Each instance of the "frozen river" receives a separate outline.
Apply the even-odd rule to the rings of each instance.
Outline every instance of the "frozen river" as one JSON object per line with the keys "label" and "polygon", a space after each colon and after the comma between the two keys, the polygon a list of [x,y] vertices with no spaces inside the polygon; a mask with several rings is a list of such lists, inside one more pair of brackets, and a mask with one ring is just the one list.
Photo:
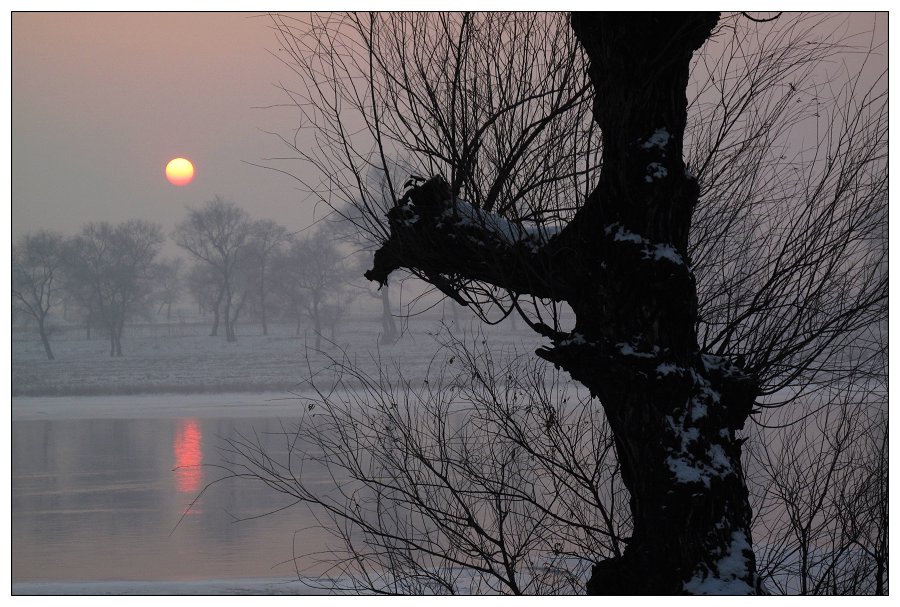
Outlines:
{"label": "frozen river", "polygon": [[[127,357],[111,359],[102,340],[85,340],[77,330],[55,337],[56,360],[47,362],[35,337],[24,331],[13,340],[12,456],[12,592],[19,594],[272,594],[317,592],[295,580],[320,574],[309,555],[327,548],[326,537],[303,505],[260,517],[290,503],[290,499],[260,485],[232,479],[213,484],[181,520],[189,505],[207,484],[223,476],[221,447],[242,434],[259,437],[276,459],[287,454],[281,423],[294,424],[305,405],[288,392],[253,393],[260,385],[269,390],[304,390],[304,377],[329,365],[330,358],[306,349],[306,342],[280,330],[264,337],[245,327],[237,344],[208,338],[207,327],[189,327],[194,333],[170,335],[156,326],[130,328]],[[346,344],[329,352],[375,375],[401,368],[405,379],[422,381],[435,363],[440,325],[435,319],[412,318],[414,329],[396,344],[372,353],[380,323],[356,321],[345,328]],[[486,329],[494,346],[533,352],[535,337],[498,327]],[[305,466],[304,481],[331,487],[333,481],[318,470]]]}
{"label": "frozen river", "polygon": [[[187,508],[207,484],[223,476],[221,447],[242,434],[258,436],[276,457],[285,453],[282,422],[291,425],[298,403],[268,395],[235,395],[14,398],[12,421],[12,578],[14,592],[114,592],[170,590],[180,594],[212,589],[228,580],[221,592],[241,592],[234,580],[244,580],[244,591],[255,587],[266,593],[309,591],[286,582],[297,578],[296,564],[304,575],[312,574],[309,558],[293,559],[325,548],[325,538],[303,505],[249,520],[290,503],[290,499],[246,481],[228,479],[211,486],[191,508]],[[316,470],[307,469],[307,479],[316,482]]]}

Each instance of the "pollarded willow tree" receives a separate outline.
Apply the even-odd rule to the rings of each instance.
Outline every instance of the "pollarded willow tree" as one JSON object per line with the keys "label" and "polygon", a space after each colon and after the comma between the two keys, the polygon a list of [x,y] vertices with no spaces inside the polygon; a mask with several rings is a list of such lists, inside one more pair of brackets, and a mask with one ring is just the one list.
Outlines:
{"label": "pollarded willow tree", "polygon": [[384,283],[393,270],[409,266],[431,275],[460,275],[519,293],[569,303],[577,318],[573,330],[563,333],[548,327],[543,329],[553,345],[539,349],[538,355],[567,371],[601,401],[615,436],[622,477],[631,495],[633,532],[623,556],[596,565],[588,591],[666,594],[717,584],[720,591],[752,592],[757,581],[750,536],[751,513],[740,460],[740,443],[735,433],[742,428],[757,396],[755,381],[730,359],[702,355],[696,336],[697,304],[695,280],[686,260],[691,213],[700,192],[695,178],[685,169],[682,148],[687,115],[686,90],[692,54],[706,41],[717,21],[716,15],[643,18],[608,16],[574,16],[572,23],[590,61],[589,71],[595,92],[593,114],[604,139],[600,182],[565,227],[550,239],[534,235],[522,224],[483,217],[480,208],[457,201],[448,182],[438,177],[411,191],[389,215],[392,236],[379,249],[367,277]]}
{"label": "pollarded willow tree", "polygon": [[[355,204],[353,219],[378,249],[367,277],[384,284],[393,272],[405,269],[488,318],[493,308],[516,313],[550,342],[536,353],[584,385],[602,406],[613,435],[622,479],[630,494],[631,535],[624,549],[595,565],[587,591],[598,593],[754,592],[758,581],[751,537],[752,516],[741,458],[742,430],[752,410],[795,404],[819,390],[852,381],[871,360],[865,332],[886,319],[886,93],[882,84],[848,76],[844,88],[814,80],[813,72],[841,49],[831,40],[814,37],[819,20],[794,16],[784,26],[713,14],[573,15],[489,15],[406,15],[274,18],[279,40],[303,86],[287,92],[316,139],[311,147],[297,138],[285,142],[320,171],[321,184],[305,184],[336,208]],[[372,192],[365,177],[372,169],[383,171],[395,205],[384,210],[381,192]],[[810,145],[792,146],[791,129],[819,125]],[[556,312],[565,303],[575,313],[575,325],[564,329]],[[439,175],[405,191],[403,175]]]}

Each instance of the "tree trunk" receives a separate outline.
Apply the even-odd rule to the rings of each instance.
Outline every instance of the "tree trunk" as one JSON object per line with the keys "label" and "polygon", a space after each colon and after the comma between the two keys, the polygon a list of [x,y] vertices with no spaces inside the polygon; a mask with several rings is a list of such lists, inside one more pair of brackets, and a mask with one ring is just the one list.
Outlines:
{"label": "tree trunk", "polygon": [[265,276],[261,276],[260,283],[260,289],[259,293],[260,303],[261,320],[262,326],[262,333],[264,336],[268,335],[267,319],[266,312],[265,287],[264,278]]}
{"label": "tree trunk", "polygon": [[226,339],[227,342],[233,342],[237,340],[234,333],[231,314],[233,305],[232,298],[233,296],[228,282],[226,279],[224,290],[225,294],[224,299],[224,310],[223,314],[225,323]]}
{"label": "tree trunk", "polygon": [[244,293],[236,305],[229,296],[229,307],[231,311],[226,317],[227,337],[227,341],[232,342],[236,342],[236,323],[242,309],[246,302],[246,293]]}
{"label": "tree trunk", "polygon": [[123,328],[124,321],[113,320],[109,325],[110,349],[110,357],[122,357],[121,339],[121,335]]}
{"label": "tree trunk", "polygon": [[751,411],[757,391],[754,379],[729,360],[700,353],[696,338],[697,302],[695,281],[687,254],[691,215],[700,187],[684,166],[682,154],[687,102],[685,93],[692,54],[709,37],[718,14],[575,14],[571,23],[590,61],[589,73],[595,92],[593,115],[603,135],[603,168],[597,186],[560,234],[546,241],[523,236],[513,239],[496,228],[496,222],[474,223],[460,210],[448,184],[440,176],[410,190],[388,214],[392,235],[375,254],[374,266],[365,276],[384,284],[393,269],[413,267],[449,296],[462,300],[443,276],[459,276],[499,286],[512,292],[569,303],[577,318],[573,332],[561,333],[538,323],[533,327],[553,342],[536,353],[583,383],[602,404],[614,435],[623,481],[630,492],[634,532],[621,556],[597,562],[586,589],[593,594],[753,593],[758,586],[750,533],[751,513],[741,462],[741,440],[735,436]]}
{"label": "tree trunk", "polygon": [[227,305],[226,308],[225,320],[226,342],[236,342],[236,336],[234,328],[234,322],[227,310]]}
{"label": "tree trunk", "polygon": [[886,564],[885,558],[876,558],[876,583],[875,596],[883,596],[885,593],[885,583],[884,585],[886,570]]}
{"label": "tree trunk", "polygon": [[316,339],[315,346],[317,350],[321,349],[322,328],[320,316],[319,305],[314,299],[312,313],[312,317]]}
{"label": "tree trunk", "polygon": [[381,290],[382,314],[382,334],[379,342],[386,345],[394,344],[398,338],[398,333],[395,321],[391,309],[389,294],[389,289],[386,284]]}
{"label": "tree trunk", "polygon": [[124,331],[124,318],[119,321],[116,333],[116,343],[115,341],[116,349],[116,356],[119,357],[123,356],[121,341],[122,335]]}
{"label": "tree trunk", "polygon": [[218,329],[220,322],[220,311],[222,302],[225,295],[225,287],[223,286],[220,290],[213,308],[214,319],[210,335],[214,337],[218,335]]}
{"label": "tree trunk", "polygon": [[[687,255],[691,213],[700,189],[683,164],[682,151],[687,102],[685,93],[692,53],[704,43],[718,19],[716,14],[664,14],[583,14],[573,16],[572,25],[590,60],[590,76],[595,90],[594,117],[603,134],[603,168],[599,183],[573,224],[581,219],[609,236],[600,242],[606,274],[569,302],[576,314],[576,332],[586,343],[549,352],[547,358],[561,364],[600,398],[614,433],[624,483],[630,491],[634,530],[623,556],[598,563],[587,586],[590,593],[753,593],[757,582],[750,533],[751,513],[740,460],[741,448],[734,432],[742,427],[756,398],[753,381],[728,360],[700,355],[695,332],[697,313],[696,285]],[[597,248],[582,239],[581,249]]]}
{"label": "tree trunk", "polygon": [[215,337],[218,335],[218,330],[220,319],[219,307],[217,304],[213,309],[214,318],[210,334],[210,336]]}
{"label": "tree trunk", "polygon": [[49,341],[49,337],[45,325],[44,318],[40,318],[38,321],[39,327],[39,332],[42,343],[48,360],[54,360],[54,355],[53,355]]}

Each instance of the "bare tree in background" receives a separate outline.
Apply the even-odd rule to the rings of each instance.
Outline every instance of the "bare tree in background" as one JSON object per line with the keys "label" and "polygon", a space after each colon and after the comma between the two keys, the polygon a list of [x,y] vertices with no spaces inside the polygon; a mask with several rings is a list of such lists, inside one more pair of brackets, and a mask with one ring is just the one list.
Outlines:
{"label": "bare tree in background", "polygon": [[273,263],[273,271],[277,278],[277,288],[294,314],[299,332],[301,314],[312,320],[316,350],[321,349],[323,331],[326,326],[330,327],[333,339],[335,326],[348,302],[345,293],[347,273],[343,263],[343,256],[329,234],[320,231],[304,238],[293,237],[286,249]]}
{"label": "bare tree in background", "polygon": [[97,302],[97,293],[89,281],[84,280],[77,270],[78,265],[73,262],[78,257],[77,238],[66,238],[64,245],[66,250],[64,255],[65,263],[62,279],[62,287],[66,301],[65,308],[70,318],[74,317],[82,322],[85,330],[85,337],[89,342],[93,336],[93,329],[101,324],[99,317]]}
{"label": "bare tree in background", "polygon": [[[347,205],[327,219],[326,228],[329,233],[334,235],[338,240],[350,245],[353,249],[348,256],[347,271],[361,277],[370,262],[370,254],[367,250],[370,244],[357,228],[359,221],[352,219],[358,215],[358,207]],[[377,342],[382,345],[391,345],[397,342],[401,335],[396,322],[391,300],[391,289],[386,285],[377,289],[377,293],[369,289],[369,285],[353,285],[364,290],[371,296],[380,300],[381,308],[381,332]],[[387,196],[386,188],[387,183],[382,172],[374,171],[370,177],[378,181],[381,187],[383,195]]]}
{"label": "bare tree in background", "polygon": [[379,344],[390,345],[396,342],[400,339],[400,333],[397,326],[391,304],[390,293],[389,286],[387,284],[379,289],[379,297],[381,304],[382,311],[381,313],[382,331],[379,337]]}
{"label": "bare tree in background", "polygon": [[42,231],[24,237],[12,250],[12,294],[14,308],[31,316],[37,324],[39,336],[48,360],[53,360],[54,356],[49,341],[48,315],[58,296],[62,280],[62,267],[64,263],[64,240],[62,235],[52,232]]}
{"label": "bare tree in background", "polygon": [[146,304],[153,287],[154,263],[163,239],[160,226],[140,220],[131,220],[115,225],[104,222],[87,224],[79,235],[72,242],[66,270],[76,280],[90,286],[98,318],[108,331],[110,342],[110,356],[123,356],[121,341],[125,323]]}
{"label": "bare tree in background", "polygon": [[[214,310],[216,321],[218,321],[220,310],[225,321],[226,341],[236,342],[233,320],[239,310],[237,276],[239,267],[248,253],[248,243],[251,237],[251,222],[248,213],[237,205],[216,196],[198,209],[188,209],[188,218],[176,226],[173,237],[176,243],[190,253],[199,261],[209,266],[217,278],[219,289]],[[213,326],[211,335],[216,335],[218,323]]]}
{"label": "bare tree in background", "polygon": [[271,220],[256,220],[251,226],[251,254],[252,264],[258,286],[256,294],[262,328],[263,335],[268,335],[268,311],[267,306],[268,292],[271,287],[268,280],[272,271],[272,260],[282,246],[286,244],[289,236],[286,228]]}
{"label": "bare tree in background", "polygon": [[177,301],[183,289],[182,267],[184,262],[182,258],[174,258],[170,260],[164,260],[157,264],[155,276],[157,299],[160,303],[156,314],[160,314],[165,307],[166,312],[166,322],[171,322],[172,305]]}
{"label": "bare tree in background", "polygon": [[[221,293],[220,284],[214,271],[209,265],[201,262],[196,262],[187,273],[187,287],[197,305],[198,314],[204,315],[210,310],[213,314],[213,329],[217,329],[219,322],[219,307],[221,303],[220,298]],[[218,332],[211,330],[211,336],[215,336]]]}
{"label": "bare tree in background", "polygon": [[[285,142],[321,172],[322,183],[306,185],[328,203],[356,205],[357,227],[379,247],[369,278],[384,283],[392,272],[403,267],[493,322],[514,310],[551,343],[537,354],[580,381],[603,406],[614,438],[623,481],[631,496],[631,536],[622,553],[601,549],[587,590],[600,593],[749,592],[757,585],[750,504],[741,459],[741,429],[752,409],[762,425],[782,410],[792,425],[808,419],[799,403],[852,385],[879,340],[868,330],[887,319],[886,148],[886,83],[883,75],[868,83],[861,69],[818,79],[814,72],[845,48],[818,32],[824,18],[799,15],[760,24],[740,16],[690,15],[577,15],[572,18],[580,49],[564,15],[396,15],[274,18],[282,48],[301,80],[300,90],[287,89],[317,143],[298,137]],[[374,166],[383,172],[396,205],[387,210],[364,176]],[[405,191],[401,184],[407,173],[446,175]],[[558,312],[564,301],[575,311],[575,327],[562,327]],[[398,534],[399,548],[411,546],[417,536]],[[331,511],[354,521],[351,505]],[[794,135],[812,126],[809,145]],[[485,556],[476,554],[467,564],[477,568]]]}

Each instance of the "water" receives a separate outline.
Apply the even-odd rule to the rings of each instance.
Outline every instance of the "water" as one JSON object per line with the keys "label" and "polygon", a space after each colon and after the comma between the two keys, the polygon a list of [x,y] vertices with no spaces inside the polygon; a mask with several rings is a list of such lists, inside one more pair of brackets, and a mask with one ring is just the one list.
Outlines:
{"label": "water", "polygon": [[[309,529],[315,522],[304,506],[236,523],[239,518],[253,517],[289,504],[291,499],[246,481],[231,479],[214,484],[188,509],[205,485],[225,475],[216,466],[222,462],[221,446],[241,433],[255,432],[275,455],[285,454],[281,421],[274,417],[250,419],[179,417],[152,419],[18,419],[14,413],[12,425],[12,581],[162,581],[243,578],[296,577],[294,555],[308,554],[325,548],[326,538],[321,530]],[[326,482],[324,475],[307,469],[308,480]],[[313,563],[306,557],[295,562],[303,571]]]}

